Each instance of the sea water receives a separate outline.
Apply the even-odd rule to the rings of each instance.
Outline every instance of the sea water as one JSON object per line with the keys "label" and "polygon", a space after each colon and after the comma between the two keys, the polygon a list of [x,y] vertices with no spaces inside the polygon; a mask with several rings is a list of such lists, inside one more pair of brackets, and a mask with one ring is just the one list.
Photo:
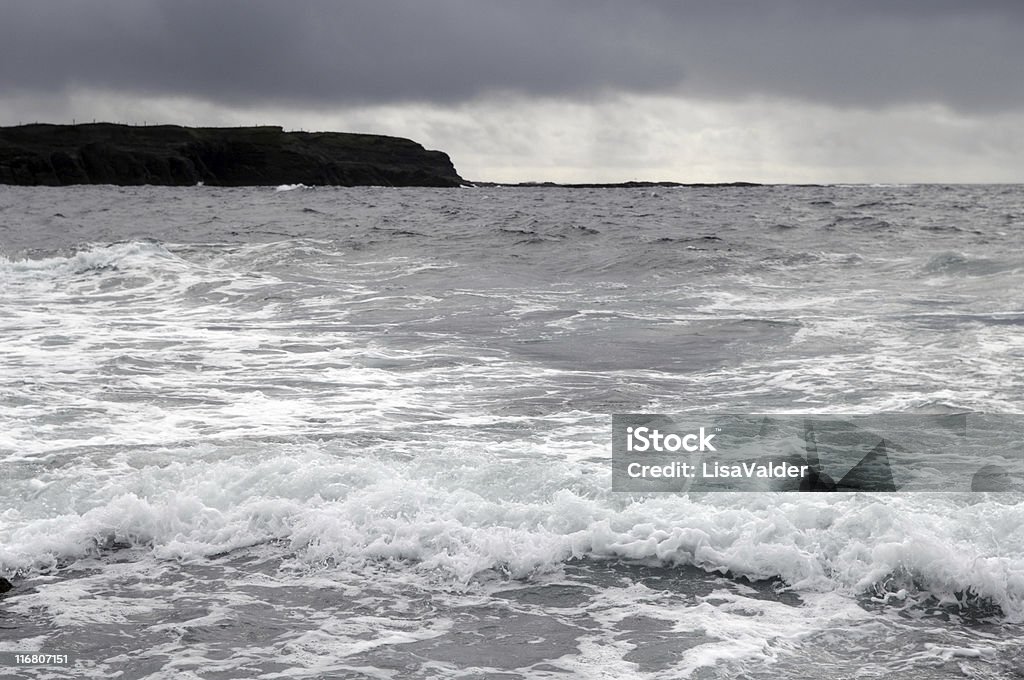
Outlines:
{"label": "sea water", "polygon": [[611,490],[612,413],[1020,413],[1024,401],[1024,187],[931,185],[592,189],[484,187],[458,189],[134,187],[0,188],[0,570],[16,587],[0,598],[0,651],[69,654],[64,667],[0,666],[0,677],[237,678],[683,678],[1016,677],[1024,663],[1024,496],[1020,493],[618,493]]}

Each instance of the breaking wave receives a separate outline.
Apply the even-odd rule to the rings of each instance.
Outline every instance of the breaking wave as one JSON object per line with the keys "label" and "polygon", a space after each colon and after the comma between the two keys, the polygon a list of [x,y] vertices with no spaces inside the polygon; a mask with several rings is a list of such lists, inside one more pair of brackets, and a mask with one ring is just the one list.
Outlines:
{"label": "breaking wave", "polygon": [[[612,559],[683,565],[755,579],[778,577],[797,591],[837,591],[854,596],[886,590],[896,574],[906,574],[920,592],[943,602],[958,602],[965,592],[994,602],[1011,621],[1024,620],[1024,537],[1017,529],[1024,521],[1024,506],[1004,502],[998,494],[977,494],[971,501],[954,494],[862,495],[708,494],[702,497],[614,498],[600,491],[609,481],[599,474],[583,475],[569,464],[516,468],[466,448],[460,453],[421,454],[415,462],[349,455],[313,444],[207,461],[193,451],[180,451],[173,462],[120,473],[93,473],[88,479],[106,478],[97,484],[70,475],[49,481],[25,480],[21,483],[34,500],[19,512],[19,529],[3,532],[0,566],[7,573],[49,568],[113,545],[144,546],[158,558],[187,560],[263,544],[291,552],[308,565],[337,564],[354,567],[382,561],[433,573],[457,589],[489,570],[517,579],[552,571],[575,559]],[[41,504],[72,503],[77,510],[31,519],[25,516]]]}

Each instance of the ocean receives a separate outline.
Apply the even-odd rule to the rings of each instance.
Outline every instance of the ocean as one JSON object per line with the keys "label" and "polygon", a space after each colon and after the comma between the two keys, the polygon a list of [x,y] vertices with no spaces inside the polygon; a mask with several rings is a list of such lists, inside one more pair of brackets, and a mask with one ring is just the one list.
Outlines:
{"label": "ocean", "polygon": [[[0,598],[0,678],[701,678],[1024,678],[1024,492],[847,493],[697,492],[630,493],[612,490],[612,416],[633,413],[866,414],[1021,413],[1024,398],[1024,186],[854,186],[395,189],[391,188],[0,187],[0,573],[15,586]],[[67,654],[62,665],[32,665],[13,654]]]}

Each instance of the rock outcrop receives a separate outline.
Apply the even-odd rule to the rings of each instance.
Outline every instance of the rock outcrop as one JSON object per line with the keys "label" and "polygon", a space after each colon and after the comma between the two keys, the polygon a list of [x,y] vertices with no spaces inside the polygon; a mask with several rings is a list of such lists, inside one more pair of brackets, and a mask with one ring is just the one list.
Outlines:
{"label": "rock outcrop", "polygon": [[276,126],[233,128],[193,128],[167,125],[139,126],[96,123],[76,125],[35,124],[0,128],[0,183],[23,185],[109,184],[122,185],[193,185],[197,183],[220,186],[272,185],[291,184],[352,186],[366,185],[452,187],[464,184],[446,153],[428,150],[408,139],[375,135],[328,132],[287,132]]}

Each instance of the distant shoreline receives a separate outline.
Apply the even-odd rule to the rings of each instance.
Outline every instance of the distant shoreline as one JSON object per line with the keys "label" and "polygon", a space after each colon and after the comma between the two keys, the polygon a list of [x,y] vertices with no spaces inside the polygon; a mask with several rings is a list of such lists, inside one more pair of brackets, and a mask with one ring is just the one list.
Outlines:
{"label": "distant shoreline", "polygon": [[286,132],[279,126],[207,128],[170,125],[134,126],[106,123],[70,125],[35,124],[0,128],[0,184],[57,186],[103,184],[126,186],[150,185],[271,186],[289,184],[340,186],[396,186],[457,187],[465,184],[446,153],[428,150],[412,140],[378,135],[331,132]]}
{"label": "distant shoreline", "polygon": [[687,183],[671,181],[630,181],[614,183],[568,183],[546,182],[517,182],[519,183],[469,181],[466,185],[474,187],[504,187],[527,188],[559,188],[582,189],[635,188],[711,188],[771,186],[760,183],[742,181],[715,183]]}
{"label": "distant shoreline", "polygon": [[[330,186],[434,187],[604,189],[707,188],[711,189],[789,186],[862,186],[957,185],[965,183],[923,182],[807,182],[793,183],[736,181],[724,182],[681,182],[677,181],[569,182],[538,181],[502,182],[462,179],[447,153],[427,149],[411,139],[381,135],[338,132],[285,131],[279,126],[231,127],[190,127],[174,125],[129,125],[100,122],[66,125],[39,123],[0,127],[0,185],[41,186],[98,185],[133,186],[193,186],[198,184],[228,187],[295,185]],[[1020,183],[970,183],[1016,186]]]}

